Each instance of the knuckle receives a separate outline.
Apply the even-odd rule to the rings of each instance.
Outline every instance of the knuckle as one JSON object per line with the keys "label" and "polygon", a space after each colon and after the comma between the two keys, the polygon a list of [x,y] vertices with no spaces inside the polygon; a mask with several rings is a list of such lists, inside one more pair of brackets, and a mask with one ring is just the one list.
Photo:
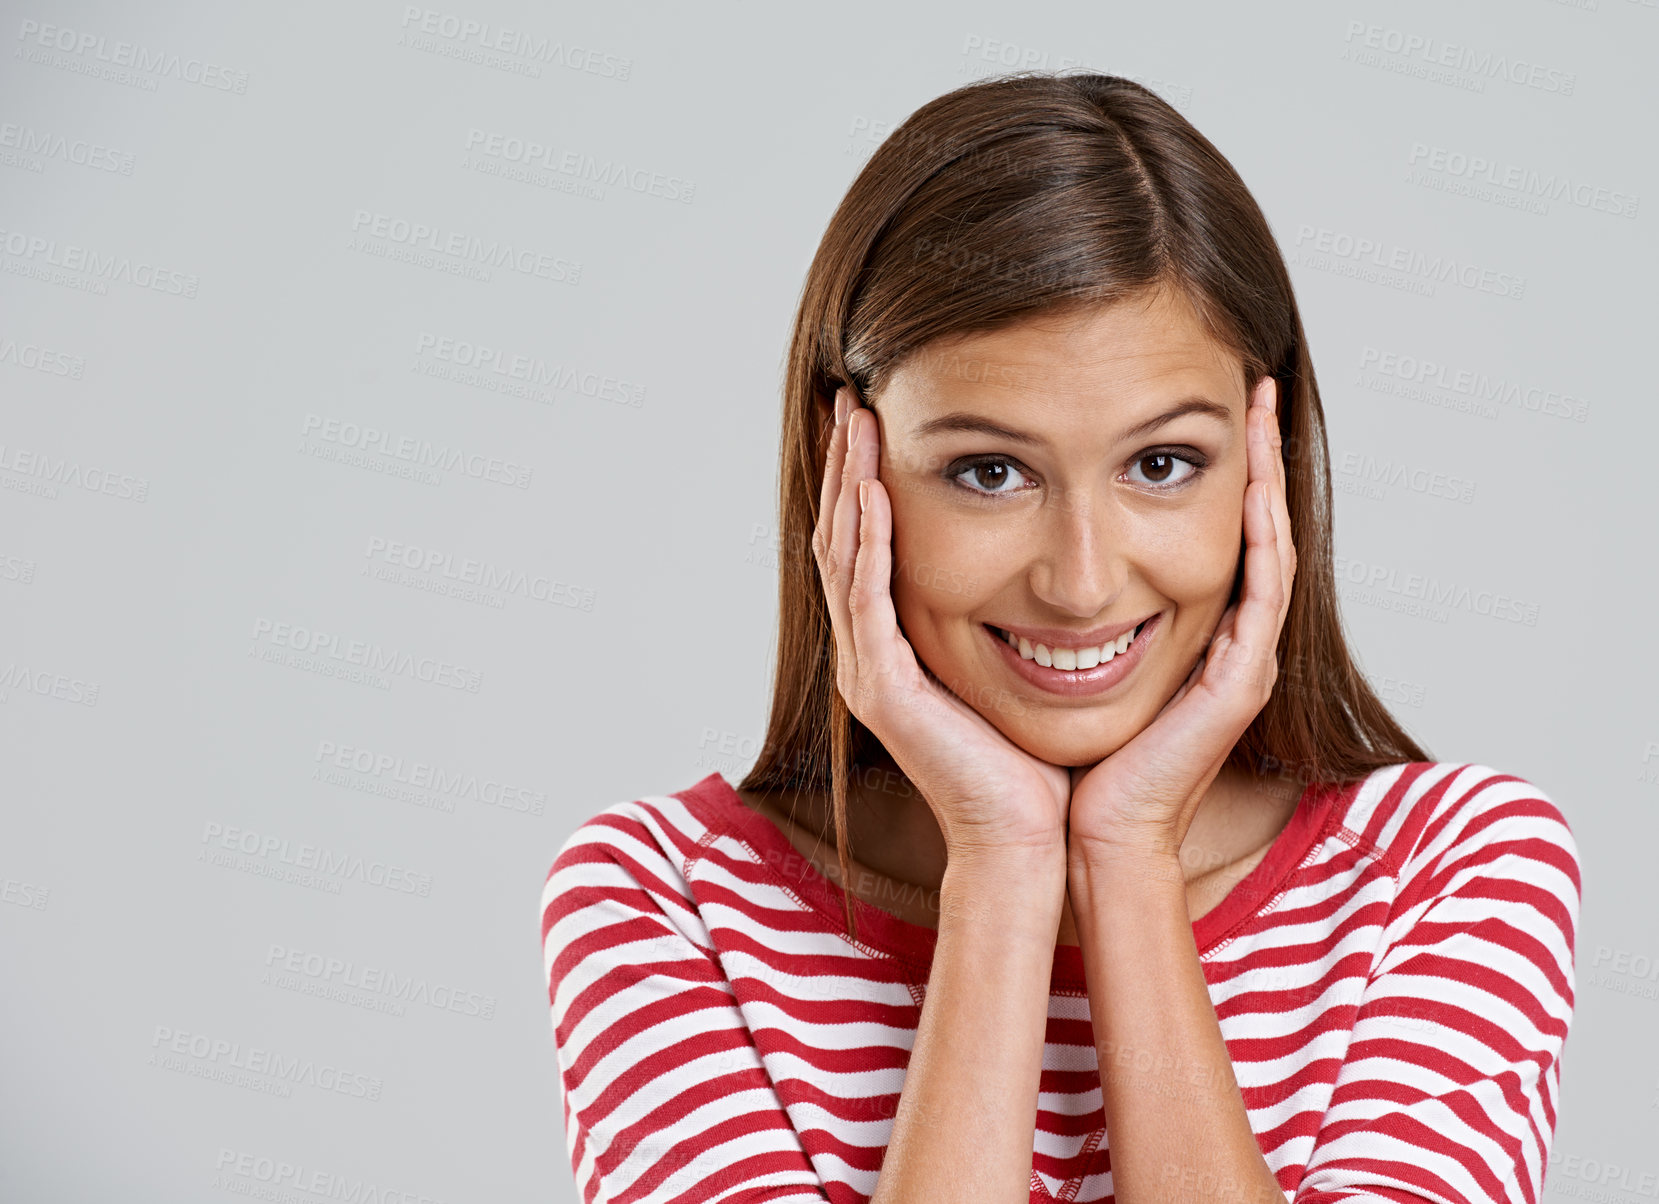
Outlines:
{"label": "knuckle", "polygon": [[863,617],[867,609],[867,602],[856,571],[848,596],[848,610],[851,617],[856,620]]}

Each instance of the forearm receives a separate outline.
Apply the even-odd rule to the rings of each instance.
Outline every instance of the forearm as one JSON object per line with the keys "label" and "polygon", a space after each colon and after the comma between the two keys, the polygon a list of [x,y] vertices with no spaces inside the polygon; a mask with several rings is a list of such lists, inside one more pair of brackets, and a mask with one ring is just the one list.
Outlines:
{"label": "forearm", "polygon": [[1114,1191],[1118,1204],[1221,1204],[1282,1204],[1284,1198],[1257,1145],[1210,998],[1193,938],[1183,876],[1176,858],[1098,856],[1074,850],[1070,858],[1069,886],[1082,950],[1110,1144]]}
{"label": "forearm", "polygon": [[871,1204],[1024,1204],[1029,1199],[1032,1152],[1055,941],[1066,886],[1065,847],[1053,851],[951,858],[942,883],[938,935],[923,1007],[893,1128]]}

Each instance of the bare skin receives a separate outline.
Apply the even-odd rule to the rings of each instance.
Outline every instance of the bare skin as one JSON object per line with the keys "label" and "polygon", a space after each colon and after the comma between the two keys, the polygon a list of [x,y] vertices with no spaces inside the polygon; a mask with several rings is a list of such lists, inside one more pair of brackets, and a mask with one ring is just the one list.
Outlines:
{"label": "bare skin", "polygon": [[[911,924],[937,929],[939,913],[929,902],[937,899],[947,861],[945,841],[932,812],[913,791],[884,789],[893,779],[871,772],[872,787],[854,780],[848,798],[850,894]],[[1205,798],[1180,849],[1189,914],[1194,923],[1214,908],[1257,866],[1292,817],[1301,791],[1282,784],[1243,778],[1225,769]],[[822,877],[841,883],[829,799],[823,794],[780,795],[737,790],[744,803],[773,824]],[[1056,945],[1080,944],[1068,897],[1062,909]]]}

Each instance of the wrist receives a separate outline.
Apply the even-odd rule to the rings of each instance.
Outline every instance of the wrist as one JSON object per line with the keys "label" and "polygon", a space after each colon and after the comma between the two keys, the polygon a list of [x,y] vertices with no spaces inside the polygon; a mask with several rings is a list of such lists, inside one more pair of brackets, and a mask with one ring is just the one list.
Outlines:
{"label": "wrist", "polygon": [[1068,847],[1063,838],[1057,836],[1054,840],[1031,843],[993,843],[965,842],[947,843],[946,880],[954,874],[959,878],[1017,880],[1055,876],[1064,881],[1068,865]]}
{"label": "wrist", "polygon": [[1127,843],[1116,841],[1074,841],[1067,850],[1067,881],[1072,890],[1107,887],[1128,884],[1139,887],[1161,884],[1185,885],[1186,875],[1177,851],[1158,844]]}
{"label": "wrist", "polygon": [[950,851],[940,890],[940,916],[942,925],[948,917],[954,920],[995,917],[1002,923],[1022,926],[1026,923],[1051,930],[1057,928],[1067,889],[1068,873],[1065,846],[1057,843],[1053,847],[1019,846],[957,848]]}
{"label": "wrist", "polygon": [[1166,826],[1141,828],[1133,830],[1112,830],[1107,833],[1087,833],[1074,825],[1068,827],[1066,843],[1068,863],[1083,860],[1107,862],[1156,862],[1162,860],[1177,860],[1184,835]]}

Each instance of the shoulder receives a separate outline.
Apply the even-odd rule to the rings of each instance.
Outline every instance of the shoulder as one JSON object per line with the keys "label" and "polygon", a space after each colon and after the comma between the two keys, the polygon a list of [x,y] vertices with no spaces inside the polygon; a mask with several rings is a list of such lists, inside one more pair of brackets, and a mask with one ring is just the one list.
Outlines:
{"label": "shoulder", "polygon": [[674,860],[676,852],[693,850],[706,829],[705,818],[677,794],[643,796],[611,803],[587,815],[558,848],[548,875],[549,879],[568,869],[599,860],[631,860],[644,865]]}
{"label": "shoulder", "polygon": [[1520,776],[1482,763],[1437,762],[1406,762],[1377,772],[1368,782],[1369,804],[1357,809],[1392,862],[1403,871],[1455,846],[1528,836],[1576,856],[1576,844],[1566,815],[1553,796],[1539,785]]}
{"label": "shoulder", "polygon": [[546,874],[541,901],[544,940],[556,925],[576,922],[583,913],[652,913],[699,943],[707,939],[688,880],[689,865],[723,826],[706,777],[694,787],[668,794],[650,795],[611,803],[586,816],[560,845]]}
{"label": "shoulder", "polygon": [[1406,762],[1375,771],[1356,792],[1346,824],[1372,846],[1398,882],[1396,911],[1470,887],[1471,879],[1505,879],[1521,885],[1570,926],[1575,925],[1582,891],[1579,850],[1565,811],[1548,791],[1528,779],[1483,763]]}

